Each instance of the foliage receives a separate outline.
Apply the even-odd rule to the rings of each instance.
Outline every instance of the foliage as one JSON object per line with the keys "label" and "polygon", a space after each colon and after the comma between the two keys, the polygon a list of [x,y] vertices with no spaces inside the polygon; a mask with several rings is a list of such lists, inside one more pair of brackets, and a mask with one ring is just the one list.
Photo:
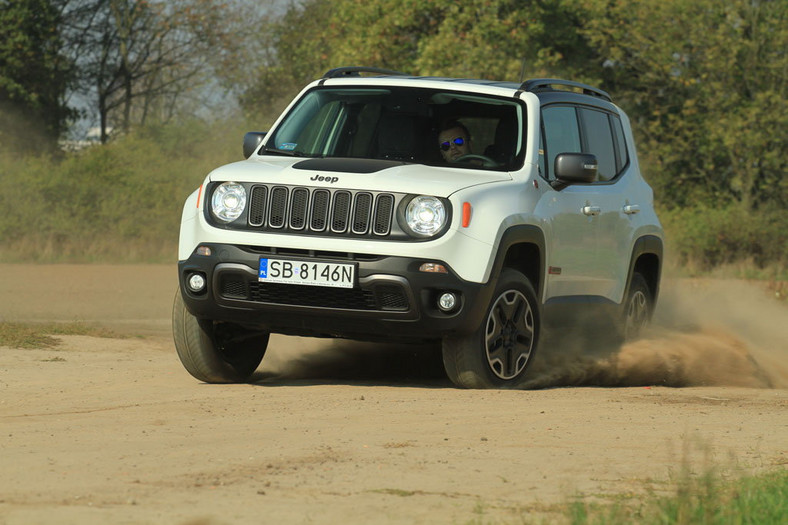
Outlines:
{"label": "foliage", "polygon": [[788,3],[769,0],[666,0],[661,2],[597,0],[581,3],[568,0],[505,0],[415,1],[309,0],[292,6],[274,29],[275,39],[256,88],[248,89],[242,102],[250,115],[263,106],[281,108],[300,87],[330,68],[342,65],[373,65],[415,74],[517,80],[523,67],[527,77],[566,77],[595,84],[610,92],[631,118],[645,175],[654,188],[658,207],[664,211],[668,233],[682,262],[692,260],[704,268],[746,257],[758,264],[786,261],[785,232],[788,185],[786,177],[788,110],[786,99],[788,84]]}
{"label": "foliage", "polygon": [[786,169],[788,116],[786,97],[788,86],[788,3],[776,1],[718,0],[615,1],[595,0],[583,4],[566,0],[538,1],[506,0],[416,1],[309,0],[291,8],[275,30],[274,59],[262,71],[264,89],[249,89],[244,100],[248,109],[278,98],[271,92],[282,84],[291,92],[333,66],[358,64],[379,66],[415,74],[517,80],[523,67],[527,76],[563,76],[597,84],[612,93],[632,118],[648,175],[662,204],[668,208],[690,206],[698,202],[734,203],[749,212],[764,206],[788,207],[788,183],[783,175]]}
{"label": "foliage", "polygon": [[614,525],[632,523],[662,525],[688,525],[692,524],[717,525],[737,524],[746,525],[781,525],[788,513],[788,471],[780,470],[775,472],[740,479],[732,483],[724,482],[716,472],[710,471],[696,477],[686,473],[677,481],[675,493],[667,496],[653,496],[644,500],[625,501],[610,505],[595,504],[579,501],[571,504],[567,510],[567,517],[572,525],[606,524]]}
{"label": "foliage", "polygon": [[90,101],[100,120],[101,142],[106,142],[111,124],[127,133],[133,124],[169,121],[197,86],[209,85],[227,56],[237,54],[244,33],[225,3],[219,0],[180,0],[167,2],[140,0],[82,0],[70,3],[64,11],[68,23],[63,34],[68,52],[73,56],[78,87],[77,92]]}
{"label": "foliage", "polygon": [[[46,158],[4,159],[0,167],[0,204],[8,211],[0,221],[0,236],[37,258],[121,256],[109,240],[126,239],[127,257],[145,260],[144,250],[159,257],[173,249],[181,200],[212,165],[207,159],[234,159],[243,128],[235,128],[224,153],[206,137],[225,136],[221,123],[214,130],[185,118],[203,104],[181,103],[208,81],[221,93],[241,91],[240,101],[252,129],[263,130],[304,85],[331,68],[346,65],[371,65],[417,74],[516,80],[522,76],[566,77],[598,85],[609,92],[631,117],[644,173],[655,190],[655,199],[667,231],[668,243],[680,262],[706,269],[739,260],[752,260],[755,265],[786,264],[787,148],[788,3],[774,0],[632,0],[591,0],[582,3],[569,0],[306,0],[290,3],[278,20],[267,23],[266,5],[227,0],[179,0],[172,2],[125,0],[0,0],[0,113],[0,148],[6,148],[19,133],[8,134],[8,99],[14,103],[13,110],[39,128],[46,117],[54,134],[63,124],[63,93],[71,72],[95,107],[103,92],[106,121],[125,122],[131,133],[116,144],[67,157],[61,161]],[[8,259],[14,251],[5,243],[0,258]],[[178,147],[166,146],[171,135]]]}
{"label": "foliage", "polygon": [[95,146],[58,160],[46,156],[0,161],[0,207],[8,211],[0,221],[0,260],[90,261],[94,259],[141,262],[171,260],[175,257],[181,209],[186,196],[198,188],[207,173],[216,166],[241,158],[240,138],[243,130],[231,125],[210,127],[196,121],[184,126],[151,126],[104,146]]}
{"label": "foliage", "polygon": [[16,323],[0,322],[0,347],[5,347],[27,349],[32,349],[51,348],[60,344],[60,341],[43,332],[38,328],[25,324]]}
{"label": "foliage", "polygon": [[660,215],[673,256],[678,264],[683,266],[689,264],[705,271],[717,266],[728,264],[738,261],[749,260],[759,267],[772,263],[780,263],[784,265],[788,260],[788,216],[783,209],[772,208],[762,210],[758,213],[749,212],[737,206],[712,207],[702,203],[697,206],[662,210]]}
{"label": "foliage", "polygon": [[788,3],[776,1],[727,0],[681,0],[617,2],[597,0],[589,3],[588,22],[582,30],[604,61],[602,71],[604,84],[633,117],[648,171],[660,200],[668,207],[692,206],[699,202],[720,204],[735,203],[748,212],[764,205],[788,207],[788,187],[784,175],[788,150],[786,146],[788,77]]}
{"label": "foliage", "polygon": [[65,323],[48,323],[42,324],[7,322],[0,322],[0,347],[5,347],[25,349],[39,349],[56,347],[62,343],[52,335],[85,335],[94,337],[115,338],[123,337],[107,329],[77,322]]}
{"label": "foliage", "polygon": [[261,114],[278,114],[293,97],[308,82],[312,80],[324,70],[329,62],[329,55],[332,43],[324,32],[326,28],[326,22],[332,10],[332,3],[325,1],[309,0],[301,7],[293,3],[277,22],[272,24],[269,31],[262,32],[258,35],[257,48],[263,57],[261,65],[240,96],[240,102],[249,119],[256,119]]}
{"label": "foliage", "polygon": [[662,210],[660,216],[670,248],[677,263],[683,266],[687,265],[707,271],[717,266],[748,260],[760,268],[772,263],[784,266],[788,261],[788,214],[780,208],[765,208],[756,212],[749,212],[735,205],[713,207],[702,203],[697,206]]}
{"label": "foliage", "polygon": [[273,54],[260,70],[258,83],[246,93],[242,100],[246,109],[258,108],[275,100],[280,103],[282,86],[290,93],[330,68],[345,65],[371,65],[417,74],[517,80],[525,63],[528,74],[540,76],[549,72],[560,72],[572,77],[590,54],[579,31],[580,21],[573,3],[564,1],[480,0],[449,1],[383,0],[372,2],[360,0],[309,0],[292,6],[273,30]]}
{"label": "foliage", "polygon": [[43,139],[53,143],[64,129],[72,112],[66,107],[65,96],[70,79],[70,65],[64,54],[59,32],[62,22],[56,2],[45,0],[1,0],[0,5],[0,147],[4,150],[16,150],[29,151]]}

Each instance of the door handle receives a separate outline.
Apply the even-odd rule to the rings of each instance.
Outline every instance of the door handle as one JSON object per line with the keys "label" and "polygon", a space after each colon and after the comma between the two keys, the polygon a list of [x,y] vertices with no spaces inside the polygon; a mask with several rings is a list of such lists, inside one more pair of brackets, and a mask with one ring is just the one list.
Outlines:
{"label": "door handle", "polygon": [[582,213],[588,216],[596,216],[600,214],[602,209],[598,206],[596,206],[587,205],[582,208]]}
{"label": "door handle", "polygon": [[623,212],[628,215],[631,215],[636,214],[640,212],[640,208],[639,205],[625,205],[623,208]]}

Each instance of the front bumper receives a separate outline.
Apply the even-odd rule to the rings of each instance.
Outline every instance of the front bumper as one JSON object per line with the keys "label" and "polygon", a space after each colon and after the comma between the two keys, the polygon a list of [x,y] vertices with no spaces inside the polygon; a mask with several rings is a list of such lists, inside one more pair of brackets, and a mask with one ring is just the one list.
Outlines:
{"label": "front bumper", "polygon": [[[195,252],[187,259],[179,262],[179,283],[187,309],[198,318],[235,323],[276,333],[305,336],[336,337],[377,341],[426,341],[472,332],[482,321],[493,290],[489,285],[463,281],[446,264],[449,274],[424,273],[418,270],[423,262],[441,262],[422,258],[365,255],[303,250],[283,250],[221,244],[202,244],[210,249],[211,255],[199,255]],[[355,288],[349,289],[258,282],[257,271],[260,257],[277,257],[310,261],[352,262],[358,266]],[[454,310],[446,313],[438,308],[438,297],[445,292],[454,292],[459,300]],[[196,272],[203,274],[207,282],[206,288],[199,293],[192,293],[186,284],[189,276]]]}

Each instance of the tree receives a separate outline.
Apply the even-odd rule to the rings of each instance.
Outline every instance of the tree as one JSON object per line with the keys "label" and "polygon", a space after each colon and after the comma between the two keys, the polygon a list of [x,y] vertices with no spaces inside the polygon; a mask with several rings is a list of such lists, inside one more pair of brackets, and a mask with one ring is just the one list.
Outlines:
{"label": "tree", "polygon": [[415,74],[518,80],[525,60],[527,75],[536,76],[563,74],[575,78],[590,53],[585,40],[579,33],[580,21],[575,3],[561,0],[471,0],[449,1],[397,0],[309,0],[299,5],[293,5],[274,29],[272,48],[255,84],[246,91],[243,101],[246,108],[257,108],[274,100],[289,99],[296,90],[329,68],[347,65],[367,65],[387,68]]}
{"label": "tree", "polygon": [[73,113],[67,106],[65,98],[71,77],[70,62],[63,53],[60,32],[62,21],[58,2],[43,0],[2,0],[0,4],[0,115],[0,143],[6,149],[33,150],[41,147],[40,139],[52,144],[61,135]]}
{"label": "tree", "polygon": [[69,29],[70,48],[77,66],[79,89],[83,96],[92,99],[99,116],[102,142],[106,142],[111,118],[117,121],[122,130],[127,131],[134,124],[144,125],[151,117],[165,122],[172,118],[183,98],[196,87],[207,83],[219,62],[214,57],[224,58],[239,46],[237,26],[231,20],[224,4],[216,0],[182,0],[167,2],[157,2],[142,0],[85,0],[72,3],[69,18],[72,22]]}
{"label": "tree", "polygon": [[678,0],[617,2],[596,0],[590,6],[584,33],[605,61],[602,75],[607,86],[637,121],[636,128],[642,136],[641,145],[654,169],[648,173],[667,207],[692,205],[701,201],[714,202],[717,206],[732,202],[749,212],[768,205],[784,208],[788,203],[788,189],[784,176],[788,151],[786,147],[788,70],[788,4],[778,0]]}
{"label": "tree", "polygon": [[302,87],[321,73],[330,61],[331,47],[336,44],[326,23],[334,6],[326,0],[308,0],[301,5],[290,4],[287,10],[278,20],[267,25],[267,30],[261,31],[253,39],[257,53],[257,69],[241,81],[242,88],[239,96],[241,105],[252,119],[275,117]]}

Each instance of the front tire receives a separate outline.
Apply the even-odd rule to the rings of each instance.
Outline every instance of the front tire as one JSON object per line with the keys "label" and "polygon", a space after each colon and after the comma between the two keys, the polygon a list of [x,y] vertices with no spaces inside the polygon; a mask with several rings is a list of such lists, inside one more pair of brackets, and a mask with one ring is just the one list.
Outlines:
{"label": "front tire", "polygon": [[232,323],[221,323],[208,320],[197,319],[186,309],[180,289],[177,291],[173,307],[173,335],[177,353],[183,365],[192,376],[207,383],[245,383],[255,371],[264,357],[268,345],[269,333],[249,330]]}
{"label": "front tire", "polygon": [[529,280],[521,273],[512,269],[504,269],[499,277],[491,303],[488,307],[483,324],[468,336],[445,338],[442,344],[444,367],[449,378],[457,386],[463,388],[516,388],[522,386],[528,368],[536,351],[540,330],[540,313],[534,289]]}

